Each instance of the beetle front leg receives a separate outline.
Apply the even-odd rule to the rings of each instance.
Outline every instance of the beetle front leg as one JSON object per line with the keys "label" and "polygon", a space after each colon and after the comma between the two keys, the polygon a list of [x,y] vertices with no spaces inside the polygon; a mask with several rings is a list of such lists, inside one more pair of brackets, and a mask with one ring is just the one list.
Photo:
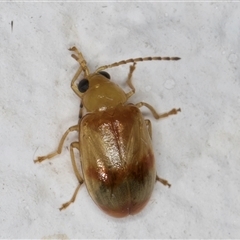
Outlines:
{"label": "beetle front leg", "polygon": [[88,69],[86,61],[83,56],[81,52],[80,53],[76,47],[73,47],[68,50],[75,52],[76,53],[71,55],[80,65],[79,69],[78,69],[73,78],[71,82],[71,87],[74,92],[81,98],[81,96],[78,89],[77,84],[76,86],[75,82],[78,78],[82,71],[84,71],[85,76],[89,75],[89,69]]}
{"label": "beetle front leg", "polygon": [[132,83],[132,75],[135,69],[136,69],[135,65],[136,67],[136,63],[132,63],[134,64],[130,66],[130,70],[128,76],[128,78],[126,82],[128,86],[132,89],[133,93],[135,93],[135,88]]}
{"label": "beetle front leg", "polygon": [[78,131],[79,126],[77,125],[70,127],[64,134],[61,139],[58,147],[56,151],[47,155],[43,156],[39,156],[35,161],[34,159],[34,163],[41,162],[47,159],[50,159],[59,154],[61,154],[63,146],[63,144],[66,138],[69,133],[74,131]]}
{"label": "beetle front leg", "polygon": [[74,45],[71,49],[70,47],[69,50],[75,52],[75,54],[70,55],[78,62],[79,62],[80,65],[84,72],[86,76],[89,75],[89,70],[87,66],[87,63],[82,54]]}
{"label": "beetle front leg", "polygon": [[77,168],[77,167],[73,150],[75,148],[79,150],[79,142],[75,142],[71,143],[70,147],[70,151],[71,161],[73,166],[74,172],[77,178],[79,183],[77,187],[74,192],[73,196],[72,197],[69,201],[63,204],[62,204],[61,208],[59,208],[60,211],[68,207],[69,205],[75,201],[77,195],[81,185],[85,182],[84,181]]}
{"label": "beetle front leg", "polygon": [[132,83],[132,75],[136,67],[135,68],[136,63],[134,61],[133,65],[130,66],[130,69],[127,80],[126,82],[128,86],[133,90],[131,91],[130,92],[126,94],[128,99],[130,97],[135,93],[135,88]]}
{"label": "beetle front leg", "polygon": [[176,109],[175,108],[168,112],[162,114],[158,114],[156,110],[149,104],[144,102],[140,102],[135,105],[135,106],[139,108],[143,106],[147,107],[151,112],[155,119],[158,119],[168,117],[169,115],[173,115],[178,114],[176,113],[181,111],[181,109],[180,108]]}

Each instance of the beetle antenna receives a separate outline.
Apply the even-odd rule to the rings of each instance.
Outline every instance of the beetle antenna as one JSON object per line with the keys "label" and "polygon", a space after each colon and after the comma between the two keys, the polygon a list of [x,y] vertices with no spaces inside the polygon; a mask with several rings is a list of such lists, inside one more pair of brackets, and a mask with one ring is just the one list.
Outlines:
{"label": "beetle antenna", "polygon": [[121,62],[116,62],[112,64],[108,65],[104,65],[104,66],[98,68],[95,72],[98,72],[106,69],[109,68],[117,67],[117,66],[125,64],[138,62],[145,61],[163,60],[166,61],[176,61],[182,59],[178,57],[149,57],[141,58],[142,57],[138,58],[125,60],[119,61]]}
{"label": "beetle antenna", "polygon": [[87,63],[83,56],[81,52],[80,53],[76,47],[71,47],[73,48],[69,48],[69,50],[75,52],[76,54],[77,55],[73,54],[71,55],[78,63],[79,61],[79,63],[81,67],[84,72],[85,76],[88,76],[89,74],[89,70],[87,66]]}

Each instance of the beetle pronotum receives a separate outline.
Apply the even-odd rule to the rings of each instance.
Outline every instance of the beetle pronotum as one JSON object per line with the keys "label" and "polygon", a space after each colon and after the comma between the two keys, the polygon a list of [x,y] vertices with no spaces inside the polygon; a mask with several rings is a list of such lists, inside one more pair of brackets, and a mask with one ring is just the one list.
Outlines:
{"label": "beetle pronotum", "polygon": [[[173,109],[167,113],[160,114],[150,105],[144,102],[140,102],[136,104],[127,103],[127,100],[135,93],[135,89],[132,83],[132,75],[136,66],[136,62],[142,61],[159,60],[178,60],[181,58],[175,57],[151,57],[130,59],[99,67],[94,73],[90,73],[86,62],[82,54],[75,47],[68,49],[74,52],[72,56],[80,65],[71,82],[71,89],[81,98],[81,105],[78,124],[69,128],[62,137],[56,151],[47,155],[38,157],[34,162],[41,162],[47,159],[50,159],[62,152],[63,144],[68,134],[74,131],[78,132],[79,137],[78,142],[72,142],[70,145],[70,155],[74,171],[79,183],[70,201],[63,204],[60,210],[67,208],[75,199],[81,185],[85,183],[88,191],[94,202],[104,211],[108,214],[115,217],[122,217],[132,214],[138,213],[147,203],[152,193],[155,182],[158,181],[165,185],[170,187],[170,184],[165,180],[159,177],[156,172],[155,161],[151,141],[152,133],[150,120],[144,119],[139,109],[140,107],[144,106],[149,109],[155,119],[165,118],[170,115],[176,114],[181,109]],[[102,70],[129,63],[132,63],[126,83],[132,89],[127,94],[116,84],[110,81],[110,75]],[[79,150],[82,174],[78,171],[73,149]],[[76,81],[83,71],[85,77],[76,85]],[[83,117],[83,107],[88,112]]]}

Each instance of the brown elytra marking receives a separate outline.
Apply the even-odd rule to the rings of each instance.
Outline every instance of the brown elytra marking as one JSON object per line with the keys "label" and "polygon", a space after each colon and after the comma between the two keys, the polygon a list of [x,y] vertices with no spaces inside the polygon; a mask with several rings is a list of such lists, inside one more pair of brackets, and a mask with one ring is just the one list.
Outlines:
{"label": "brown elytra marking", "polygon": [[136,159],[137,160],[133,163],[117,168],[113,168],[105,166],[96,168],[94,167],[89,167],[86,172],[88,176],[88,178],[95,179],[96,181],[100,181],[104,186],[113,188],[116,187],[124,181],[127,181],[127,179],[131,179],[140,182],[144,182],[144,180],[154,168],[154,158],[153,154],[150,149],[147,154],[140,160]]}
{"label": "brown elytra marking", "polygon": [[134,179],[139,182],[143,182],[145,177],[149,174],[149,170],[150,172],[154,167],[154,156],[151,150],[149,150],[147,154],[137,163],[139,164],[133,164],[129,165],[127,171],[131,172],[131,174],[130,176]]}
{"label": "brown elytra marking", "polygon": [[110,209],[109,206],[100,205],[98,204],[99,207],[105,212],[109,215],[117,218],[121,218],[130,215],[134,215],[138,213],[145,207],[149,200],[150,196],[149,197],[149,198],[141,202],[129,202],[124,205],[119,207],[120,208],[114,208]]}

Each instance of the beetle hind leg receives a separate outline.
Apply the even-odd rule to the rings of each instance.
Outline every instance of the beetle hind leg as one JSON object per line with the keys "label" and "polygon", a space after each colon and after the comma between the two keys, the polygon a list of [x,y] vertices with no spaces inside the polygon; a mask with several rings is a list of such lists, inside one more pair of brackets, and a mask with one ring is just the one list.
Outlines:
{"label": "beetle hind leg", "polygon": [[79,184],[75,190],[73,195],[71,199],[67,202],[63,204],[62,205],[59,209],[60,211],[67,208],[69,205],[75,201],[77,194],[80,188],[81,184]]}
{"label": "beetle hind leg", "polygon": [[59,209],[61,212],[64,208],[65,210],[72,202],[73,204],[77,196],[78,192],[78,191],[80,188],[82,184],[78,184],[77,188],[76,188],[72,197],[68,202],[63,203],[61,207]]}
{"label": "beetle hind leg", "polygon": [[158,181],[162,183],[162,184],[166,186],[171,187],[171,183],[170,185],[167,180],[161,178],[157,175],[156,177],[156,181]]}
{"label": "beetle hind leg", "polygon": [[79,150],[79,142],[72,142],[70,146],[70,152],[71,160],[73,167],[74,172],[76,177],[77,177],[79,183],[76,189],[75,190],[73,195],[71,199],[67,202],[63,204],[62,205],[59,209],[60,211],[66,208],[72,203],[75,201],[76,197],[81,186],[84,182],[84,181],[77,168],[77,167],[76,163],[73,149],[75,148]]}

